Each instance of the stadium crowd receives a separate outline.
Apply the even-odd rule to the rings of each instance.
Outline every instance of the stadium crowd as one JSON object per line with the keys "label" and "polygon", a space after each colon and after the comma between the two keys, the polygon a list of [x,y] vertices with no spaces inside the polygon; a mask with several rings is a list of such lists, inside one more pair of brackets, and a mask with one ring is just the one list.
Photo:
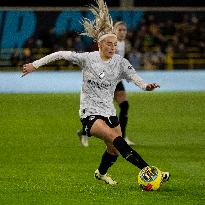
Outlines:
{"label": "stadium crowd", "polygon": [[[151,70],[162,70],[166,69],[169,70],[173,69],[198,68],[205,66],[204,58],[205,60],[205,20],[192,13],[182,15],[181,18],[174,19],[168,18],[166,19],[160,18],[160,14],[156,16],[151,13],[149,15],[145,15],[137,27],[128,31],[126,47],[126,56],[136,69]],[[12,65],[16,66],[24,62],[29,62],[46,54],[56,51],[62,50],[79,51],[89,51],[96,50],[97,46],[93,43],[88,43],[84,39],[84,37],[80,37],[74,32],[67,32],[59,36],[55,35],[54,29],[50,29],[50,30],[30,38],[24,45],[22,54],[20,56],[18,51],[13,52],[11,59]],[[57,66],[55,63],[55,69],[66,69],[66,66],[70,67],[67,62],[60,62]]]}

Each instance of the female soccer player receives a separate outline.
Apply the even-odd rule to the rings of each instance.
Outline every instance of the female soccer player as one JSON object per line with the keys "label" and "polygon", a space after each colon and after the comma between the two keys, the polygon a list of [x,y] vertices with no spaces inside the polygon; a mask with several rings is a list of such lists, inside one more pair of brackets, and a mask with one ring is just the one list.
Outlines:
{"label": "female soccer player", "polygon": [[[114,97],[119,106],[120,110],[119,116],[119,120],[122,134],[123,139],[124,138],[128,145],[135,145],[135,143],[129,139],[128,138],[126,135],[126,128],[128,120],[128,111],[129,105],[126,93],[125,88],[122,81],[120,81],[117,85],[115,90]],[[119,21],[114,24],[114,31],[117,36],[118,41],[117,46],[117,54],[121,55],[123,58],[125,55],[125,46],[126,48],[125,41],[127,33],[127,29],[126,24],[121,21]]]}
{"label": "female soccer player", "polygon": [[[67,60],[79,65],[82,69],[83,75],[83,84],[81,89],[80,108],[80,116],[84,131],[85,131],[88,136],[94,135],[104,141],[107,147],[102,157],[101,162],[94,176],[98,179],[103,181],[114,186],[117,182],[107,175],[108,169],[115,163],[119,154],[129,162],[141,169],[146,167],[149,175],[149,166],[136,151],[131,148],[122,137],[122,134],[113,101],[114,92],[117,84],[123,79],[131,81],[142,89],[144,90],[151,91],[160,86],[155,83],[146,83],[138,76],[130,63],[125,59],[119,55],[115,54],[117,45],[117,37],[113,30],[113,23],[108,11],[106,4],[101,0],[97,0],[98,7],[92,6],[91,10],[95,17],[95,22],[83,18],[83,24],[86,32],[82,34],[93,38],[94,40],[98,42],[99,51],[87,53],[79,53],[68,51],[61,51],[53,53],[33,62],[23,66],[23,76],[50,62],[62,59]],[[167,181],[169,177],[169,172],[163,172],[162,177],[162,181]]]}
{"label": "female soccer player", "polygon": [[[120,128],[121,126],[122,137],[124,138],[128,145],[135,145],[135,143],[129,139],[126,135],[126,128],[128,120],[128,111],[129,105],[126,93],[125,88],[122,81],[120,81],[117,85],[114,94],[114,98],[118,104],[120,109],[119,118]],[[120,21],[119,21],[114,24],[114,31],[117,37],[118,43],[117,41],[117,46],[116,53],[122,56],[123,58],[125,55],[125,41],[127,33],[127,28],[124,22]],[[77,135],[80,139],[81,144],[85,147],[88,147],[89,145],[88,140],[88,136],[84,133],[83,129],[77,131]]]}

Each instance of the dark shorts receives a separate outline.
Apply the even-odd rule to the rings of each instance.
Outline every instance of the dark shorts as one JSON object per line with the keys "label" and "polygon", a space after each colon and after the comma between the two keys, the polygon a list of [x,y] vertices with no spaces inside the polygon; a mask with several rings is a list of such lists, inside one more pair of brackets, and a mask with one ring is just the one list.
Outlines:
{"label": "dark shorts", "polygon": [[122,81],[120,81],[117,85],[115,91],[125,91],[125,88]]}
{"label": "dark shorts", "polygon": [[99,119],[103,120],[110,128],[114,128],[118,126],[119,125],[119,121],[117,116],[103,117],[105,116],[97,115],[92,115],[85,118],[83,118],[82,117],[81,122],[83,126],[83,133],[84,133],[89,137],[93,136],[90,134],[90,130],[95,121]]}

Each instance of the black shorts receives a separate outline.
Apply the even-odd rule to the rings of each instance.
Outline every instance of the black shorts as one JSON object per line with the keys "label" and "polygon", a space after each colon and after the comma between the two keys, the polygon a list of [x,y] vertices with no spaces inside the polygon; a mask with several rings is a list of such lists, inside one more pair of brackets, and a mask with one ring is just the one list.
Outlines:
{"label": "black shorts", "polygon": [[81,122],[83,126],[83,133],[84,133],[89,137],[93,136],[90,134],[90,130],[95,121],[99,119],[103,120],[110,128],[114,128],[118,126],[119,125],[119,121],[117,116],[103,117],[105,116],[97,115],[92,115],[85,118],[83,118],[82,117]]}
{"label": "black shorts", "polygon": [[115,91],[125,91],[125,88],[122,81],[120,81],[117,85]]}

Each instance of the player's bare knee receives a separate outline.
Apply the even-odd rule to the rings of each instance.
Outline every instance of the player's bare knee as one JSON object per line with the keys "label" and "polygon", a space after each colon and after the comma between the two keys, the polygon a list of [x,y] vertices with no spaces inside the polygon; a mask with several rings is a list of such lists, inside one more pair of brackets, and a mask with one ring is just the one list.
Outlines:
{"label": "player's bare knee", "polygon": [[112,131],[110,136],[113,142],[115,138],[121,135],[120,134],[120,133],[117,132],[117,130],[112,130]]}

